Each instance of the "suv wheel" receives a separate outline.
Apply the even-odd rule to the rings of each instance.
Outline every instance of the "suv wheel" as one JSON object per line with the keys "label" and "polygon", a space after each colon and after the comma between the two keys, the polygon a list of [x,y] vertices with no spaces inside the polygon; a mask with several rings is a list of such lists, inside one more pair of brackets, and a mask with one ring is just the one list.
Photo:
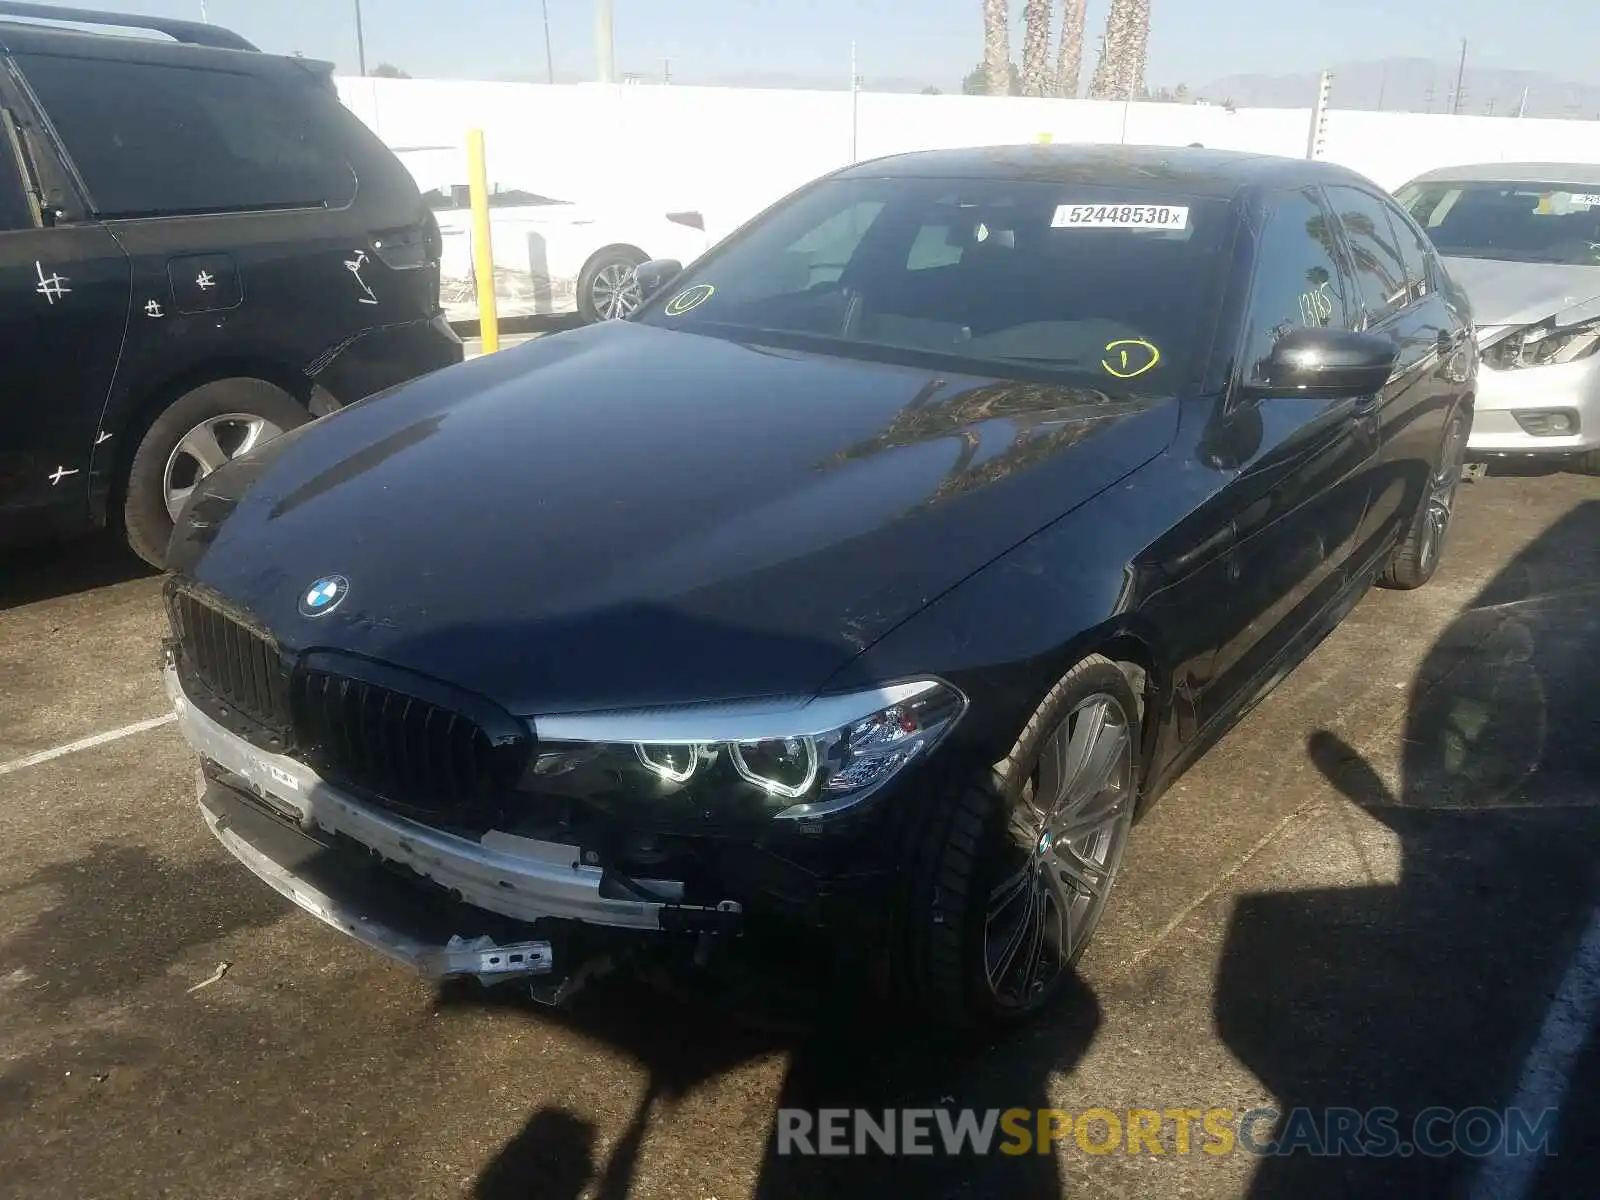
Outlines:
{"label": "suv wheel", "polygon": [[635,274],[636,268],[647,259],[637,252],[626,248],[614,247],[597,253],[584,267],[577,284],[577,301],[579,313],[587,323],[626,317],[639,307],[643,299]]}
{"label": "suv wheel", "polygon": [[1576,456],[1575,467],[1579,472],[1591,475],[1600,475],[1600,449],[1591,449]]}
{"label": "suv wheel", "polygon": [[140,557],[158,568],[163,567],[175,520],[196,484],[214,470],[277,435],[312,420],[310,414],[285,391],[260,379],[234,378],[210,382],[183,395],[159,415],[146,432],[132,460],[127,479],[123,517],[128,543]]}
{"label": "suv wheel", "polygon": [[917,999],[942,1023],[969,1028],[1013,1022],[1043,1009],[1057,996],[1096,929],[1121,864],[1138,794],[1138,706],[1125,674],[1109,660],[1095,654],[1077,665],[1044,697],[1006,760],[936,800],[911,846],[906,941],[909,982]]}

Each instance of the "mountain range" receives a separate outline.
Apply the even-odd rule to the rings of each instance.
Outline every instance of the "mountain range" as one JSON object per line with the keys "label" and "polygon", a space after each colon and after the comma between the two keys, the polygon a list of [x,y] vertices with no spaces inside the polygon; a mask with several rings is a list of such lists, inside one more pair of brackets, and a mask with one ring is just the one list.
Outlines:
{"label": "mountain range", "polygon": [[[1475,67],[1468,58],[1458,105],[1454,98],[1458,64],[1418,58],[1395,58],[1334,64],[1331,99],[1332,108],[1444,113],[1454,110],[1463,114],[1511,116],[1521,107],[1523,116],[1600,119],[1600,84],[1577,82],[1539,71]],[[1189,93],[1197,99],[1240,106],[1307,108],[1313,104],[1319,80],[1318,71],[1275,74],[1235,74],[1197,86],[1187,79]],[[814,90],[844,90],[848,85],[848,67],[836,78],[758,70],[700,76],[672,74],[672,82],[685,85]],[[920,92],[932,86],[949,93],[960,92],[960,80],[866,76],[861,84],[865,91],[895,93]],[[658,66],[654,72],[639,72],[640,83],[661,83],[663,70]],[[557,70],[557,83],[580,82],[580,77]],[[544,82],[543,76],[511,76],[525,82]],[[1165,85],[1175,89],[1177,80]]]}
{"label": "mountain range", "polygon": [[[1579,83],[1539,71],[1473,67],[1469,56],[1462,82],[1460,103],[1453,103],[1458,64],[1415,58],[1398,58],[1333,65],[1330,104],[1333,108],[1515,116],[1526,92],[1524,116],[1600,119],[1600,85]],[[1279,107],[1311,107],[1320,80],[1317,71],[1280,74],[1242,74],[1220,78],[1194,89],[1198,98],[1244,106]]]}

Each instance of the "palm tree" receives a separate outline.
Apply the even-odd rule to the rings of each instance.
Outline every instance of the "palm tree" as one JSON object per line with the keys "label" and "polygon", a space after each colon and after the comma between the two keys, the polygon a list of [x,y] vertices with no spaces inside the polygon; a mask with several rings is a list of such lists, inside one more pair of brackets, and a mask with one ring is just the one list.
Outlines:
{"label": "palm tree", "polygon": [[1050,40],[1050,27],[1052,0],[1027,0],[1024,11],[1024,34],[1021,76],[1023,94],[1029,96],[1047,96],[1054,90],[1051,84],[1049,60]]}
{"label": "palm tree", "polygon": [[1063,0],[1063,22],[1061,30],[1057,65],[1055,94],[1069,98],[1076,98],[1079,88],[1084,35],[1087,12],[1087,0]]}
{"label": "palm tree", "polygon": [[1112,0],[1097,66],[1090,87],[1090,97],[1098,99],[1133,99],[1143,94],[1150,19],[1150,0]]}
{"label": "palm tree", "polygon": [[983,10],[984,32],[984,64],[988,94],[1001,96],[1010,94],[1010,75],[1011,69],[1008,0],[984,0]]}

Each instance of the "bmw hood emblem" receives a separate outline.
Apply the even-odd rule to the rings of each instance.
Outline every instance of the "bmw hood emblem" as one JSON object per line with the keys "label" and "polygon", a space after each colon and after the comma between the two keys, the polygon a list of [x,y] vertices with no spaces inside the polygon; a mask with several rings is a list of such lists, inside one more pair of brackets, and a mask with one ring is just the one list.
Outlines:
{"label": "bmw hood emblem", "polygon": [[329,575],[316,580],[302,594],[299,601],[299,611],[303,616],[315,618],[328,614],[338,607],[349,591],[349,581],[341,575]]}

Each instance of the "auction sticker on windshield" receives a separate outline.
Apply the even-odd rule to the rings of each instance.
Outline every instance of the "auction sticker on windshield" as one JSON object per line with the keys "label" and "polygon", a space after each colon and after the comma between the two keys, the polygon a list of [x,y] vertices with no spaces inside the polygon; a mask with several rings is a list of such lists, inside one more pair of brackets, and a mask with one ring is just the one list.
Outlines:
{"label": "auction sticker on windshield", "polygon": [[1055,228],[1090,228],[1180,230],[1188,227],[1190,209],[1186,206],[1158,205],[1064,204],[1056,208],[1051,224]]}

